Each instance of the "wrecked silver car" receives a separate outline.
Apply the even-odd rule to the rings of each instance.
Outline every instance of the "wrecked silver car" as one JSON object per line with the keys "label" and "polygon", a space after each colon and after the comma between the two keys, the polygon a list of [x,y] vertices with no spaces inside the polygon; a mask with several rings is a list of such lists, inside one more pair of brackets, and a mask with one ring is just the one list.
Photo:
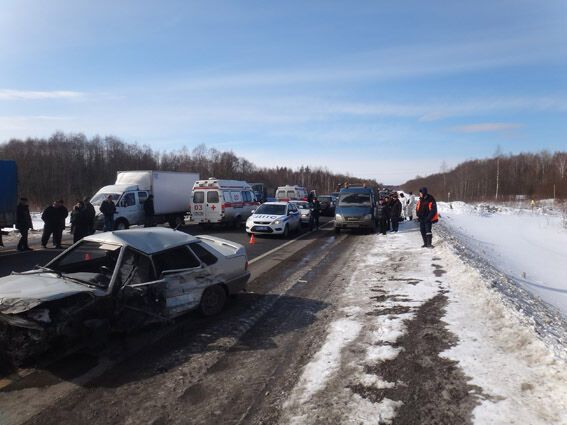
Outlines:
{"label": "wrecked silver car", "polygon": [[16,362],[44,351],[56,340],[90,336],[108,330],[128,331],[153,322],[167,321],[192,310],[199,309],[203,315],[214,315],[222,310],[229,295],[244,290],[250,274],[247,270],[247,257],[243,246],[229,241],[209,236],[192,236],[182,232],[163,228],[152,228],[102,233],[86,237],[55,258],[44,267],[22,273],[16,273],[0,279],[0,350]]}

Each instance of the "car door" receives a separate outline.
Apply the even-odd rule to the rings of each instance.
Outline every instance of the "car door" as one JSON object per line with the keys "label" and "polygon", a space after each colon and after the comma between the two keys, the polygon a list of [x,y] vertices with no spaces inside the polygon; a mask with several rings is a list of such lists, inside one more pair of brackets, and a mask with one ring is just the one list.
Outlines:
{"label": "car door", "polygon": [[175,317],[198,307],[200,302],[203,291],[208,287],[216,283],[215,276],[208,267],[204,264],[191,252],[187,246],[179,246],[153,255],[153,260],[157,276],[165,282],[163,291],[160,295],[163,303],[163,314],[168,317]]}
{"label": "car door", "polygon": [[295,205],[290,203],[289,205],[288,203],[288,215],[290,223],[290,228],[293,229],[299,229],[300,227],[300,215],[299,211],[296,207]]}
{"label": "car door", "polygon": [[141,207],[137,199],[137,194],[134,192],[125,192],[122,196],[118,204],[119,208],[120,215],[125,218],[129,224],[136,224],[140,223],[140,209]]}

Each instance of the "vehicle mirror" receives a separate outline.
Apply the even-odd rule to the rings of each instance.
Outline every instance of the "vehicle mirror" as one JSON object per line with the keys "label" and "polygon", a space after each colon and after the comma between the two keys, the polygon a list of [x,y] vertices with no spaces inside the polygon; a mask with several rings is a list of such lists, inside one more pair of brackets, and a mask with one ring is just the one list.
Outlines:
{"label": "vehicle mirror", "polygon": [[251,212],[251,214],[254,214],[256,210],[254,209],[252,209]]}

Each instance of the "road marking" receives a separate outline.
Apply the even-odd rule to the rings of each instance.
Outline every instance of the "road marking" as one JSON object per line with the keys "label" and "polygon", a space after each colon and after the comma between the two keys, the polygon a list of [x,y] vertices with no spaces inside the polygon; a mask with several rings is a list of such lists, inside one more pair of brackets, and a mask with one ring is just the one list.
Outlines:
{"label": "road marking", "polygon": [[[302,234],[295,238],[269,251],[249,261],[249,264],[252,264],[278,251],[304,237],[311,234],[311,233],[316,232],[316,230],[312,230]],[[332,223],[334,223],[334,220],[331,220],[320,227],[322,228]]]}

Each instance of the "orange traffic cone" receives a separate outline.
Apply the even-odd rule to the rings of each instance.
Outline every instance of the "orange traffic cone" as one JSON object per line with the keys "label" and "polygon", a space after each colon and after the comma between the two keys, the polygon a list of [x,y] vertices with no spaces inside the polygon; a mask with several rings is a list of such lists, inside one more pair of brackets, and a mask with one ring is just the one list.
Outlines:
{"label": "orange traffic cone", "polygon": [[250,236],[249,244],[253,245],[254,244],[256,243],[254,234],[252,232],[251,234],[251,238]]}

